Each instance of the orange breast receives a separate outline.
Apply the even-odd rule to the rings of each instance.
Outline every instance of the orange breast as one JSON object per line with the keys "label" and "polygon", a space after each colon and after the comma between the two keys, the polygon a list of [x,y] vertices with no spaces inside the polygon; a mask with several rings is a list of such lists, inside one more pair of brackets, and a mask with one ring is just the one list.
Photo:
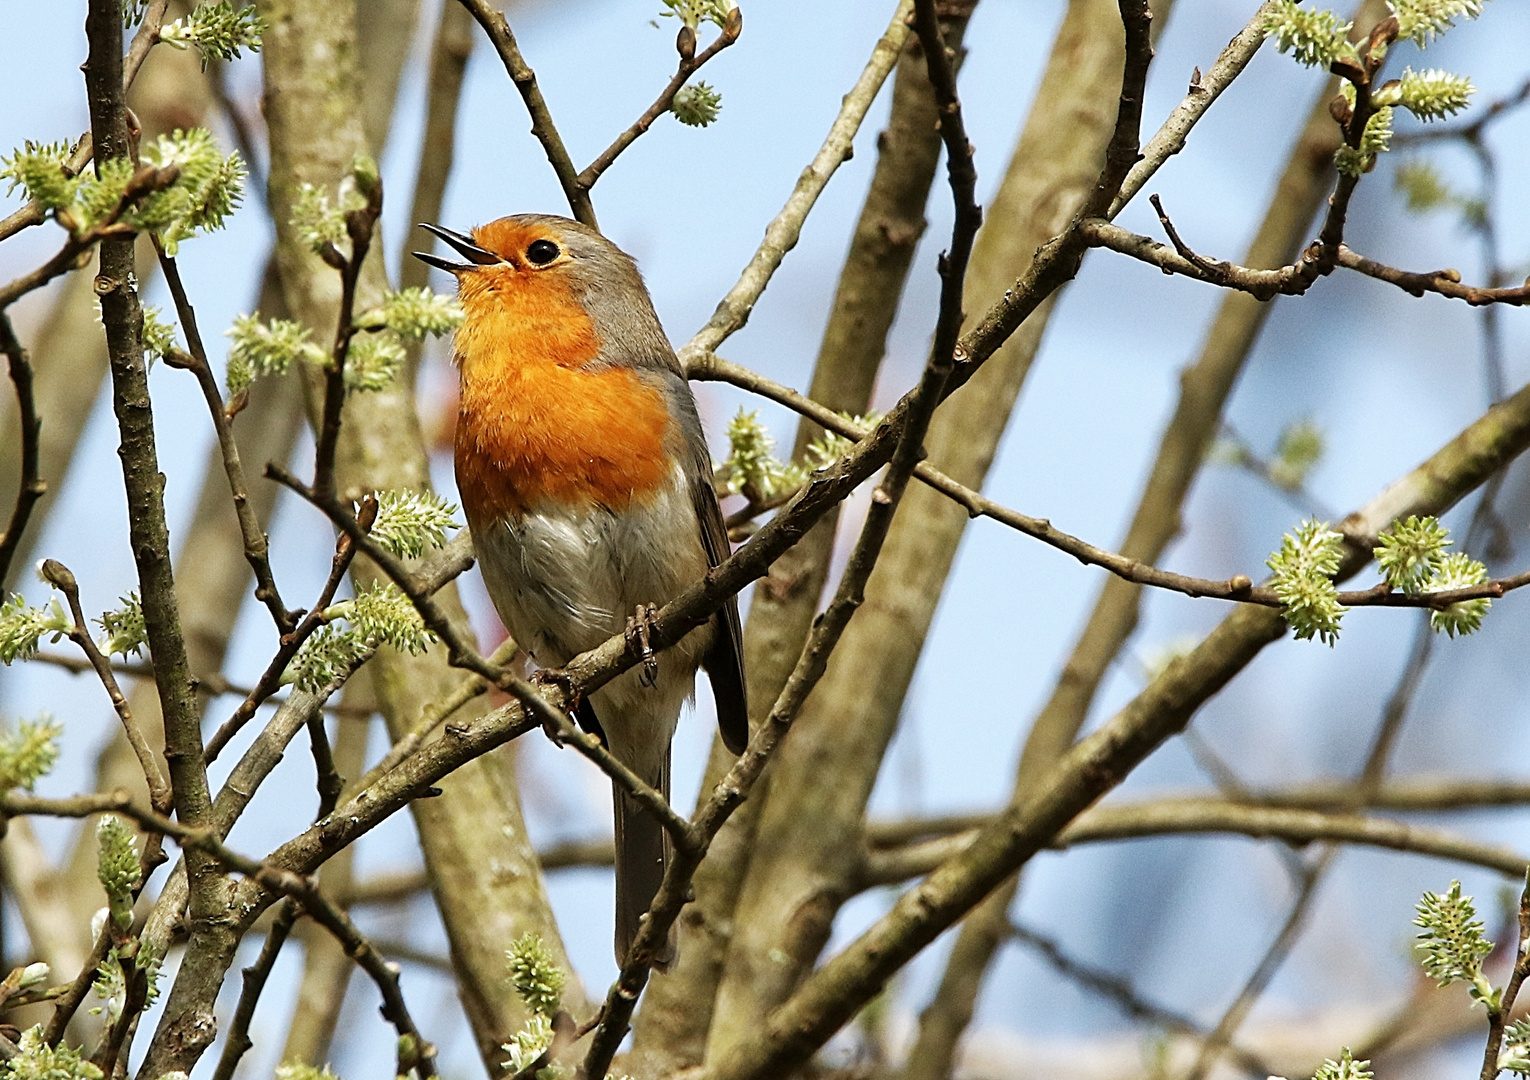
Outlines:
{"label": "orange breast", "polygon": [[455,440],[455,460],[458,485],[470,520],[517,516],[543,502],[621,508],[657,489],[668,473],[665,438],[670,422],[663,396],[626,368],[589,369],[601,344],[585,312],[556,273],[503,266],[463,275],[462,298],[467,317],[457,336],[457,356],[461,369],[461,394]]}

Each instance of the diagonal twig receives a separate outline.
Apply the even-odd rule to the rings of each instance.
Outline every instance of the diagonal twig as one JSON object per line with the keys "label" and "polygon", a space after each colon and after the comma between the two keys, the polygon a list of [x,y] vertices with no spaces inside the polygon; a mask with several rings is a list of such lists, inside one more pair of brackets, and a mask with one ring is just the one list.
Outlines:
{"label": "diagonal twig", "polygon": [[576,185],[587,193],[622,152],[648,130],[655,121],[669,109],[677,94],[693,74],[718,54],[736,42],[742,31],[742,8],[732,7],[718,37],[699,55],[695,53],[696,40],[694,31],[688,26],[683,25],[677,38],[677,49],[681,57],[676,72],[655,101],[634,123],[625,130],[575,178]]}
{"label": "diagonal twig", "polygon": [[533,70],[525,60],[505,16],[484,0],[459,0],[484,30],[521,97],[531,118],[533,134],[541,144],[575,218],[591,228],[599,228],[587,188],[580,185],[576,170],[554,122]]}
{"label": "diagonal twig", "polygon": [[298,616],[283,604],[269,561],[269,542],[253,507],[249,505],[248,487],[229,415],[217,386],[198,328],[194,309],[191,305],[174,259],[167,255],[156,237],[154,243],[160,266],[172,296],[187,343],[189,357],[174,349],[164,357],[167,363],[190,370],[196,378],[211,415],[243,541],[244,553],[256,580],[255,598],[267,607],[280,635],[290,634],[295,628]]}

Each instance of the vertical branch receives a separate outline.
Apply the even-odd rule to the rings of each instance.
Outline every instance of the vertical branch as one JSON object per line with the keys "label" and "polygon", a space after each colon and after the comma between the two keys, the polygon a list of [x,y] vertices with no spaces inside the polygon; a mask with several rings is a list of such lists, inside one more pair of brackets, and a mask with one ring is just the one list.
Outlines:
{"label": "vertical branch", "polygon": [[351,245],[351,253],[339,267],[342,286],[330,363],[325,373],[321,414],[315,454],[314,490],[324,499],[335,499],[335,461],[347,391],[345,372],[350,343],[356,331],[353,321],[358,284],[381,209],[382,192],[380,179],[374,177],[366,190],[367,205],[346,214],[346,226]]}
{"label": "vertical branch", "polygon": [[[108,347],[113,405],[121,438],[119,449],[127,498],[130,542],[138,574],[141,602],[164,723],[166,750],[176,816],[186,827],[201,828],[210,820],[211,802],[201,742],[198,710],[176,598],[163,500],[164,479],[159,471],[142,338],[142,315],[135,286],[133,241],[131,237],[103,241],[95,290],[99,294]],[[122,13],[120,0],[92,0],[85,23],[90,48],[85,73],[97,163],[132,154],[122,79]],[[176,984],[177,992],[206,978],[221,984],[223,969],[222,954],[233,947],[228,930],[217,921],[226,914],[222,897],[227,880],[214,860],[201,851],[186,853],[190,891],[189,945]],[[213,1034],[202,1013],[179,1013],[174,993],[163,1023],[179,1031],[184,1045],[204,1044]]]}
{"label": "vertical branch", "polygon": [[[168,757],[176,814],[189,827],[199,827],[207,821],[211,804],[202,752],[197,709],[177,607],[163,504],[163,476],[159,473],[141,332],[142,316],[135,285],[132,238],[103,240],[96,282],[109,349],[114,411],[121,436],[120,449],[129,513],[129,529],[153,666],[164,712]],[[97,161],[106,161],[132,153],[122,82],[122,17],[120,0],[92,0],[86,22],[90,47],[86,78]],[[211,913],[193,903],[193,918]]]}

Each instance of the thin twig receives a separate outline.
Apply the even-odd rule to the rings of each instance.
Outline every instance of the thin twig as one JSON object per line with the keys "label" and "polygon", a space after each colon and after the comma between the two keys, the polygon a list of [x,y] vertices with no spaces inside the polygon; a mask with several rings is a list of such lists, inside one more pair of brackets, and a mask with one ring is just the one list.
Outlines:
{"label": "thin twig", "polygon": [[734,6],[729,12],[720,34],[701,54],[695,54],[695,32],[683,24],[676,41],[680,59],[676,72],[655,101],[634,123],[625,130],[574,179],[578,187],[588,192],[622,152],[648,130],[651,125],[670,108],[676,95],[693,74],[719,53],[736,42],[742,31],[742,9]]}
{"label": "thin twig", "polygon": [[242,971],[243,985],[226,1041],[212,1080],[231,1080],[244,1053],[254,1046],[248,1032],[256,1007],[280,952],[296,921],[300,908],[294,900],[288,899],[280,905],[256,962]]}
{"label": "thin twig", "polygon": [[1132,166],[1105,216],[1113,219],[1168,159],[1182,150],[1191,130],[1232,81],[1241,74],[1268,36],[1265,26],[1267,14],[1279,5],[1279,0],[1265,0],[1246,25],[1229,43],[1204,75],[1197,69],[1186,96],[1142,149],[1140,157]]}
{"label": "thin twig", "polygon": [[1146,0],[1117,0],[1125,35],[1125,57],[1115,126],[1105,154],[1105,162],[1091,194],[1080,209],[1078,217],[1088,218],[1106,214],[1121,192],[1131,170],[1140,160],[1140,130],[1146,78],[1154,53],[1151,40],[1152,13]]}
{"label": "thin twig", "polygon": [[[138,72],[153,46],[158,43],[161,26],[170,0],[150,0],[145,9],[142,20],[124,59],[124,88],[130,87],[135,80]],[[107,1075],[112,1075],[108,1068]]]}
{"label": "thin twig", "polygon": [[21,439],[20,480],[12,512],[5,531],[0,534],[0,589],[9,579],[10,566],[36,503],[47,492],[47,484],[40,476],[39,453],[41,421],[37,413],[33,387],[33,373],[28,354],[15,335],[8,313],[0,309],[0,350],[7,358],[9,374],[15,390],[20,418],[19,424]]}
{"label": "thin twig", "polygon": [[[303,645],[327,620],[326,612],[358,549],[353,537],[343,533],[337,540],[329,574],[314,605],[292,631],[282,635],[278,649],[252,690],[206,743],[204,754],[209,763],[215,760],[230,741],[254,715],[258,709],[280,686],[282,677]],[[364,536],[375,521],[378,505],[375,496],[367,496],[356,519],[358,528]]]}
{"label": "thin twig", "polygon": [[172,803],[171,789],[145,736],[133,716],[126,697],[122,692],[109,663],[92,639],[81,604],[77,582],[71,571],[61,563],[49,558],[42,563],[40,572],[47,582],[64,593],[73,621],[68,636],[83,652],[103,685],[122,724],[125,736],[140,764],[153,806],[158,813],[169,814]]}
{"label": "thin twig", "polygon": [[1448,269],[1426,272],[1412,272],[1390,267],[1358,254],[1345,247],[1340,247],[1337,259],[1338,265],[1394,285],[1415,296],[1433,293],[1450,298],[1462,300],[1473,306],[1496,304],[1522,306],[1530,302],[1530,284],[1508,287],[1480,287],[1461,284],[1461,275],[1457,270]]}
{"label": "thin twig", "polygon": [[291,633],[297,624],[297,613],[288,610],[283,603],[270,565],[268,539],[249,500],[248,487],[229,415],[216,382],[197,326],[195,312],[186,293],[175,259],[168,257],[156,237],[154,243],[160,266],[172,296],[190,355],[180,354],[178,349],[166,355],[166,362],[190,370],[196,377],[211,415],[241,532],[245,557],[256,579],[255,598],[267,607],[280,636]]}
{"label": "thin twig", "polygon": [[[1132,1019],[1147,1022],[1169,1032],[1181,1034],[1204,1044],[1208,1034],[1189,1017],[1146,1000],[1127,979],[1084,963],[1068,955],[1056,941],[1012,921],[1008,929],[1013,938],[1034,950],[1062,975],[1113,1003]],[[1248,1072],[1270,1076],[1275,1071],[1251,1051],[1235,1044],[1227,1046],[1228,1053]]]}
{"label": "thin twig", "polygon": [[320,820],[332,813],[343,790],[344,780],[338,772],[326,729],[324,716],[321,711],[310,717],[306,725],[309,734],[311,750],[316,770],[316,786],[319,798],[319,804],[315,817]]}
{"label": "thin twig", "polygon": [[[422,709],[418,720],[413,728],[396,740],[381,760],[358,781],[358,788],[365,788],[410,755],[441,725],[468,702],[488,691],[491,683],[480,675],[472,674],[465,678],[445,696]],[[506,639],[489,658],[490,662],[502,666],[513,660],[518,648],[513,640]]]}
{"label": "thin twig", "polygon": [[882,85],[893,70],[908,34],[913,0],[900,0],[892,19],[857,82],[843,100],[842,106],[816,156],[799,177],[783,208],[767,227],[762,241],[737,282],[721,300],[709,321],[679,351],[680,360],[689,368],[693,358],[711,352],[746,323],[754,306],[788,251],[797,244],[805,219],[835,171],[849,156],[855,135]]}
{"label": "thin twig", "polygon": [[346,214],[346,228],[351,248],[349,257],[342,256],[331,246],[327,246],[328,259],[338,260],[342,286],[334,341],[325,375],[321,414],[315,453],[314,489],[332,500],[335,495],[335,459],[338,447],[343,407],[347,392],[345,375],[350,343],[356,332],[353,315],[358,282],[382,207],[382,181],[375,177],[365,192],[367,204]]}
{"label": "thin twig", "polygon": [[538,85],[535,73],[524,59],[506,18],[485,0],[460,0],[487,34],[524,103],[532,122],[532,133],[541,144],[575,218],[592,228],[599,228],[586,187],[580,185],[576,170],[554,122],[550,111]]}
{"label": "thin twig", "polygon": [[[220,673],[194,675],[200,690],[214,696],[227,695],[247,696],[253,692],[253,688],[230,682]],[[41,651],[32,657],[31,661],[52,665],[76,674],[95,671],[89,660],[47,651]],[[153,679],[153,668],[148,664],[111,661],[109,666],[115,674],[138,679]],[[351,719],[367,719],[376,714],[374,709],[339,703],[323,705],[325,711]],[[267,701],[283,702],[285,698],[273,697]]]}
{"label": "thin twig", "polygon": [[1203,1080],[1228,1048],[1240,1025],[1266,988],[1296,942],[1305,923],[1318,885],[1339,849],[1329,844],[1314,861],[1302,869],[1296,893],[1285,921],[1245,984],[1201,1045],[1196,1060],[1185,1080]]}
{"label": "thin twig", "polygon": [[[1254,585],[1250,577],[1240,574],[1228,579],[1206,579],[1162,570],[1092,544],[1054,527],[1047,519],[1031,517],[1000,504],[959,483],[926,462],[917,464],[913,476],[962,505],[972,517],[987,517],[1067,553],[1086,565],[1096,565],[1125,580],[1194,597],[1205,597],[1277,608],[1283,606],[1273,587]],[[798,412],[834,432],[854,441],[866,438],[869,431],[782,385],[712,354],[687,368],[688,377],[701,380],[714,379],[749,389]],[[1346,606],[1416,607],[1441,610],[1463,600],[1499,597],[1530,584],[1530,571],[1462,589],[1416,594],[1397,592],[1384,583],[1362,590],[1340,591],[1338,600]]]}

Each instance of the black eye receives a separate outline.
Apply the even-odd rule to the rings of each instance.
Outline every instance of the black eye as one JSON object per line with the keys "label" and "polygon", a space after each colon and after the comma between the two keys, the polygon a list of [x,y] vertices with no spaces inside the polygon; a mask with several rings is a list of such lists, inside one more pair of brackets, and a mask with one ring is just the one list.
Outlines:
{"label": "black eye", "polygon": [[546,266],[559,257],[561,250],[557,244],[549,240],[539,239],[531,243],[526,250],[526,257],[533,264],[539,266]]}

